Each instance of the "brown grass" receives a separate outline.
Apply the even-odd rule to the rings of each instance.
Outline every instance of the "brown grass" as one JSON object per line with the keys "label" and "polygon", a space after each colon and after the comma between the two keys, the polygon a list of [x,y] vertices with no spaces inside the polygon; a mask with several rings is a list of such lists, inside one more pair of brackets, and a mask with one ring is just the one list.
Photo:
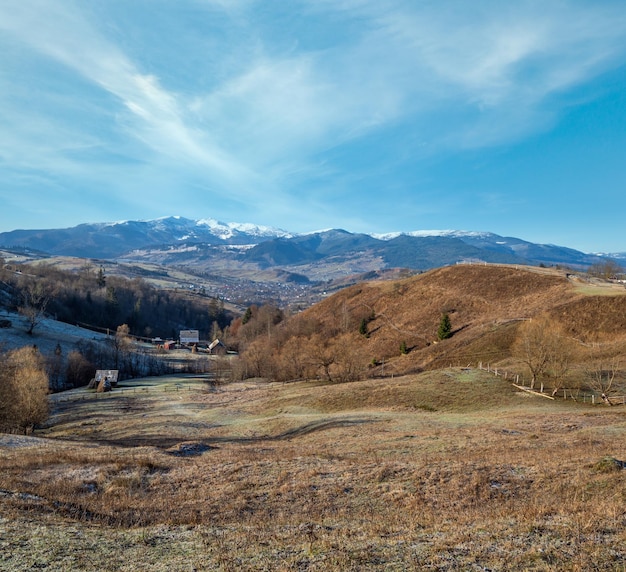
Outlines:
{"label": "brown grass", "polygon": [[[585,343],[599,342],[620,344],[626,340],[626,289],[606,284],[581,284],[580,280],[558,270],[507,266],[459,265],[437,269],[411,278],[396,281],[363,283],[343,290],[306,311],[305,315],[320,322],[330,338],[338,331],[351,333],[353,346],[379,362],[384,358],[388,373],[404,374],[426,369],[501,361],[511,358],[511,349],[519,324],[526,320],[546,314],[578,340]],[[450,339],[437,342],[437,330],[442,313],[449,313],[454,334]],[[358,335],[360,320],[373,314],[375,318],[368,323],[369,338]],[[409,355],[399,355],[402,341],[409,348]]]}
{"label": "brown grass", "polygon": [[409,377],[334,385],[303,383],[282,385],[236,384],[212,390],[197,380],[144,380],[145,391],[112,394],[96,399],[94,394],[74,391],[72,400],[59,401],[49,427],[36,439],[7,436],[0,439],[0,570],[43,569],[76,570],[623,570],[626,562],[626,471],[606,468],[606,458],[626,459],[624,409],[549,401],[514,392],[509,383],[485,372],[451,369]]}

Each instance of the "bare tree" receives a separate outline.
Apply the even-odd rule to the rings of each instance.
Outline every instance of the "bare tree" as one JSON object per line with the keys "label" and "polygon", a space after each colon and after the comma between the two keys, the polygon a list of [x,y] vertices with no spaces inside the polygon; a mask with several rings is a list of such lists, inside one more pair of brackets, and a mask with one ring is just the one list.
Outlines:
{"label": "bare tree", "polygon": [[604,260],[593,264],[589,267],[588,272],[590,275],[609,280],[615,278],[625,270],[614,260],[610,259],[606,259]]}
{"label": "bare tree", "polygon": [[72,350],[68,356],[66,370],[66,381],[69,386],[74,387],[85,385],[95,376],[96,370],[92,363],[77,350]]}
{"label": "bare tree", "polygon": [[35,281],[29,281],[22,286],[21,291],[21,302],[18,311],[26,317],[28,325],[27,335],[32,335],[35,328],[40,324],[44,317],[46,308],[50,298],[42,284]]}
{"label": "bare tree", "polygon": [[112,340],[114,353],[115,365],[114,369],[120,369],[120,364],[124,357],[129,352],[132,345],[132,341],[129,334],[131,330],[127,324],[123,324],[117,327],[116,333]]}
{"label": "bare tree", "polygon": [[573,340],[565,334],[561,328],[557,326],[553,326],[548,333],[549,338],[548,343],[549,348],[548,357],[547,372],[551,379],[553,388],[552,392],[552,396],[556,395],[558,391],[564,388],[575,354],[575,346]]}
{"label": "bare tree", "polygon": [[328,339],[321,335],[315,334],[309,338],[306,349],[305,350],[308,362],[314,369],[322,371],[325,378],[328,382],[333,382],[332,367],[337,360],[337,355],[334,347],[329,343]]}
{"label": "bare tree", "polygon": [[556,394],[563,387],[573,359],[574,351],[573,341],[568,337],[559,324],[555,323],[547,318],[538,318],[524,323],[520,328],[519,335],[513,346],[513,352],[522,362],[526,364],[531,374],[531,388],[533,388],[538,379],[549,376],[553,385],[552,395]]}
{"label": "bare tree", "polygon": [[270,349],[269,344],[266,338],[260,337],[249,344],[242,356],[243,363],[245,368],[245,377],[266,377],[271,369],[268,364],[270,359],[269,353]]}
{"label": "bare tree", "polygon": [[280,366],[277,372],[278,378],[283,381],[289,381],[294,380],[303,379],[307,376],[308,365],[306,357],[303,353],[302,348],[306,341],[306,337],[294,336],[289,338],[282,344],[280,352]]}
{"label": "bare tree", "polygon": [[531,380],[530,387],[533,388],[538,378],[543,375],[548,365],[550,353],[550,349],[546,341],[546,331],[549,325],[546,319],[534,319],[523,323],[520,327],[519,335],[513,346],[513,354],[517,356],[528,368],[531,374]]}
{"label": "bare tree", "polygon": [[600,393],[602,398],[608,405],[612,405],[610,400],[610,396],[614,389],[615,376],[619,373],[621,364],[620,356],[610,356],[612,357],[598,358],[592,361],[586,371],[586,377],[591,387],[596,391]]}
{"label": "bare tree", "polygon": [[365,351],[359,345],[354,343],[352,335],[345,335],[336,340],[335,339],[336,355],[334,370],[336,380],[340,382],[350,382],[362,379],[365,375],[367,370],[368,362]]}

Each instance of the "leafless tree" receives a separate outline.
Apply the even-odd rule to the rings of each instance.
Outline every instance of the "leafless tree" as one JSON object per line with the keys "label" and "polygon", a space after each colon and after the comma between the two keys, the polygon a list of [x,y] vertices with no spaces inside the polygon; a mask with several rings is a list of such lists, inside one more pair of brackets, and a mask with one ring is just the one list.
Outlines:
{"label": "leafless tree", "polygon": [[307,345],[305,350],[308,363],[315,369],[322,372],[325,379],[330,382],[334,382],[332,368],[337,360],[337,354],[334,346],[330,344],[328,338],[318,334],[315,334],[308,339]]}
{"label": "leafless tree", "polygon": [[531,389],[535,386],[536,381],[543,377],[549,377],[553,385],[553,396],[563,387],[573,359],[574,351],[574,343],[566,334],[560,326],[549,319],[545,317],[526,321],[520,328],[519,335],[513,346],[513,352],[522,362],[526,364],[531,374]]}
{"label": "leafless tree", "polygon": [[358,346],[354,344],[350,336],[343,336],[343,337],[337,341],[337,348],[335,364],[335,374],[337,381],[344,382],[356,381],[362,379],[367,369],[367,360],[364,353]]}
{"label": "leafless tree", "polygon": [[265,337],[260,337],[249,344],[245,351],[242,355],[242,359],[245,365],[246,377],[265,377],[269,372],[268,362],[270,358],[269,353],[269,345]]}
{"label": "leafless tree", "polygon": [[576,354],[576,350],[574,341],[564,333],[561,328],[554,326],[549,333],[549,353],[547,371],[553,386],[552,396],[556,395],[558,391],[564,388]]}
{"label": "leafless tree", "polygon": [[41,322],[45,315],[46,308],[49,302],[50,298],[44,287],[40,282],[34,281],[28,281],[21,287],[21,302],[18,311],[27,319],[28,327],[27,334],[32,335],[34,330]]}
{"label": "leafless tree", "polygon": [[292,336],[283,343],[280,350],[280,366],[277,372],[278,379],[284,381],[303,379],[307,376],[308,364],[306,357],[303,352],[303,348],[306,344],[307,337],[301,336]]}
{"label": "leafless tree", "polygon": [[588,272],[591,275],[607,280],[615,278],[625,270],[621,267],[616,261],[609,259],[596,263],[590,266]]}
{"label": "leafless tree", "polygon": [[614,389],[614,383],[616,376],[620,371],[621,363],[619,356],[611,356],[603,359],[599,358],[592,360],[586,370],[586,377],[591,387],[596,391],[600,393],[602,398],[607,404],[611,405],[610,396]]}
{"label": "leafless tree", "polygon": [[543,375],[548,365],[550,353],[550,349],[546,341],[546,331],[548,327],[548,322],[544,319],[534,319],[526,322],[521,325],[518,337],[513,346],[513,353],[529,368],[531,375],[531,380],[530,387],[533,388],[538,378]]}

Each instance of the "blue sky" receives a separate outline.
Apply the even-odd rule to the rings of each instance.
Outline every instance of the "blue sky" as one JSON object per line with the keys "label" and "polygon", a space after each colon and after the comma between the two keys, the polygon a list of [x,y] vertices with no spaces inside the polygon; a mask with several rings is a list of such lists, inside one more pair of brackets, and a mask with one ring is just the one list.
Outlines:
{"label": "blue sky", "polygon": [[0,0],[0,230],[70,227],[83,222],[151,219],[171,215],[275,226],[297,233],[332,227],[371,233],[440,229],[490,231],[537,242],[563,245],[589,252],[626,252],[626,8],[623,1],[525,0],[308,0]]}

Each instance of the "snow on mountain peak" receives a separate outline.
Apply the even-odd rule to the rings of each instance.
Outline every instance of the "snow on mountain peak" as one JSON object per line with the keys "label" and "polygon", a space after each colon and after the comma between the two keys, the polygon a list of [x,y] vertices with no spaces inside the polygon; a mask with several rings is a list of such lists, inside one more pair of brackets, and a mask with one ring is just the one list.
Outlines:
{"label": "snow on mountain peak", "polygon": [[494,235],[488,232],[476,231],[443,230],[414,230],[416,231],[398,232],[394,232],[379,234],[371,234],[372,237],[381,240],[390,240],[400,236],[425,237],[453,237],[451,238],[465,237],[484,238],[492,236]]}
{"label": "snow on mountain peak", "polygon": [[225,240],[232,237],[237,233],[241,233],[256,237],[290,237],[294,235],[282,230],[266,226],[258,225],[251,223],[238,223],[236,222],[226,223],[210,218],[196,221],[196,225],[207,227],[214,234]]}

